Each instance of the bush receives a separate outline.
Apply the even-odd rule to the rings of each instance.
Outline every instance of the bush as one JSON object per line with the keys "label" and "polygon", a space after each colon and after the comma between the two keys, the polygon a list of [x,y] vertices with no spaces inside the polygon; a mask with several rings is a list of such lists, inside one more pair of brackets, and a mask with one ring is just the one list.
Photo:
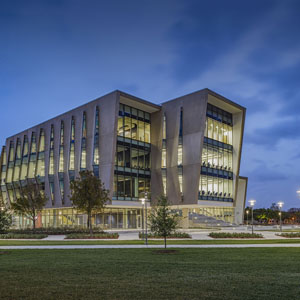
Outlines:
{"label": "bush", "polygon": [[[187,238],[191,238],[191,237],[188,233],[176,232],[174,233],[173,233],[167,236],[168,239],[172,238],[174,239]],[[155,239],[163,239],[164,237],[158,235],[153,233],[149,233],[147,234],[148,238]],[[143,236],[143,234],[141,233],[139,233],[139,238],[142,238]]]}
{"label": "bush", "polygon": [[278,236],[286,238],[300,238],[300,232],[295,232],[293,233],[287,233],[275,234]]}
{"label": "bush", "polygon": [[[37,228],[34,230],[30,228],[26,229],[15,229],[9,230],[10,233],[21,234],[32,234],[37,233],[51,235],[56,235],[77,234],[88,234],[90,229],[78,227],[77,228],[67,227],[44,227],[42,228]],[[95,228],[93,229],[94,233],[99,234],[103,233],[105,232],[101,229],[99,228]]]}
{"label": "bush", "polygon": [[229,238],[238,239],[236,238],[244,239],[259,238],[263,238],[263,235],[261,234],[253,233],[237,233],[219,232],[212,232],[208,234],[210,235],[209,236],[213,238]]}
{"label": "bush", "polygon": [[0,239],[42,239],[47,237],[49,235],[45,234],[20,234],[9,233],[5,234],[0,234]]}
{"label": "bush", "polygon": [[86,233],[76,233],[68,234],[66,237],[66,239],[117,239],[119,238],[119,234],[117,233],[108,233],[102,232],[104,233],[95,233],[91,235]]}
{"label": "bush", "polygon": [[10,214],[5,210],[1,210],[1,202],[0,205],[0,233],[3,233],[7,231],[11,225],[12,223],[12,218]]}

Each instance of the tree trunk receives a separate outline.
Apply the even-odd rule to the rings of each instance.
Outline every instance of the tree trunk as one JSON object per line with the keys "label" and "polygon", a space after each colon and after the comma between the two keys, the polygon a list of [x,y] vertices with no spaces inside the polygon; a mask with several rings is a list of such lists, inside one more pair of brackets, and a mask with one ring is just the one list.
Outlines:
{"label": "tree trunk", "polygon": [[91,216],[91,212],[90,211],[88,217],[89,223],[89,227],[90,235],[94,234],[93,233],[92,226]]}
{"label": "tree trunk", "polygon": [[32,222],[33,220],[33,229],[35,232],[36,224],[36,220],[34,215]]}
{"label": "tree trunk", "polygon": [[168,237],[164,236],[164,244],[166,250],[167,244],[167,238]]}

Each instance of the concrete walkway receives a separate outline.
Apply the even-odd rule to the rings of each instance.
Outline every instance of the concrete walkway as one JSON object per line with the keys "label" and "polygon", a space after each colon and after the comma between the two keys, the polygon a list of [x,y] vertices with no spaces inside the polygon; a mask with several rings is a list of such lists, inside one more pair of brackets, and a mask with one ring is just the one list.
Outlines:
{"label": "concrete walkway", "polygon": [[[147,249],[158,248],[164,248],[164,245],[147,245],[149,246],[143,245],[48,245],[42,246],[0,246],[0,250],[6,250],[11,249],[9,250],[32,249],[90,249],[144,249],[149,248]],[[288,244],[225,244],[221,245],[217,244],[213,245],[167,245],[167,248],[275,248],[273,247],[280,248],[288,248],[292,247],[292,248],[296,247],[300,248],[300,244],[292,244],[286,243]]]}

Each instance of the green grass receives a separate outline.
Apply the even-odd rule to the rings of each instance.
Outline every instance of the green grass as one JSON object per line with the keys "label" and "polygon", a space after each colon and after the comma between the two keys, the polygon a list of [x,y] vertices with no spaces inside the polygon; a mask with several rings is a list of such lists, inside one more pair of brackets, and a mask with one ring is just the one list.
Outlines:
{"label": "green grass", "polygon": [[[7,246],[30,245],[28,246],[37,245],[37,246],[44,245],[143,245],[145,241],[139,240],[109,240],[103,241],[99,240],[79,241],[66,241],[33,241],[11,240],[0,240],[0,246]],[[279,244],[296,243],[300,243],[300,239],[283,239],[257,240],[228,240],[230,239],[222,240],[168,240],[166,244],[173,245],[194,245],[229,244]],[[149,245],[163,245],[163,240],[148,240]]]}
{"label": "green grass", "polygon": [[299,279],[300,275],[300,253],[298,249],[292,248],[261,248],[259,249],[179,249],[175,254],[157,254],[157,250],[147,249],[110,249],[68,250],[0,250],[0,299],[116,299],[243,299],[247,300],[258,299],[299,299],[300,291]]}

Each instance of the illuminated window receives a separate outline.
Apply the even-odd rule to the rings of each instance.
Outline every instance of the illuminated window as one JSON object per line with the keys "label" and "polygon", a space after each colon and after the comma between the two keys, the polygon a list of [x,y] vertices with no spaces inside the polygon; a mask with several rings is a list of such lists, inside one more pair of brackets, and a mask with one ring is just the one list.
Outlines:
{"label": "illuminated window", "polygon": [[96,109],[95,124],[94,143],[93,162],[93,171],[95,176],[99,177],[99,110],[97,106]]}
{"label": "illuminated window", "polygon": [[37,151],[36,140],[36,136],[35,132],[32,132],[31,140],[30,151],[29,161],[28,174],[28,178],[31,179],[35,177],[36,161]]}
{"label": "illuminated window", "polygon": [[86,155],[87,157],[86,148],[86,140],[87,136],[86,119],[86,114],[84,111],[83,116],[82,131],[81,148],[81,164],[80,168],[81,170],[85,170],[86,168]]}
{"label": "illuminated window", "polygon": [[20,178],[21,160],[21,142],[19,138],[17,140],[17,144],[15,156],[14,170],[13,175],[13,181],[15,182],[19,182]]}
{"label": "illuminated window", "polygon": [[45,175],[45,136],[43,128],[42,130],[41,128],[39,142],[38,154],[37,165],[36,176],[39,176],[44,177]]}
{"label": "illuminated window", "polygon": [[25,134],[23,144],[22,156],[21,169],[20,180],[23,181],[26,179],[28,170],[28,159],[29,149],[28,138]]}
{"label": "illuminated window", "polygon": [[60,140],[59,157],[59,173],[63,173],[64,171],[64,125],[63,121],[61,121],[60,136]]}
{"label": "illuminated window", "polygon": [[74,117],[72,117],[71,122],[71,127],[70,144],[69,162],[69,177],[71,181],[74,180],[75,174],[75,121]]}
{"label": "illuminated window", "polygon": [[50,142],[49,160],[49,175],[54,175],[54,127],[55,126],[51,125]]}

